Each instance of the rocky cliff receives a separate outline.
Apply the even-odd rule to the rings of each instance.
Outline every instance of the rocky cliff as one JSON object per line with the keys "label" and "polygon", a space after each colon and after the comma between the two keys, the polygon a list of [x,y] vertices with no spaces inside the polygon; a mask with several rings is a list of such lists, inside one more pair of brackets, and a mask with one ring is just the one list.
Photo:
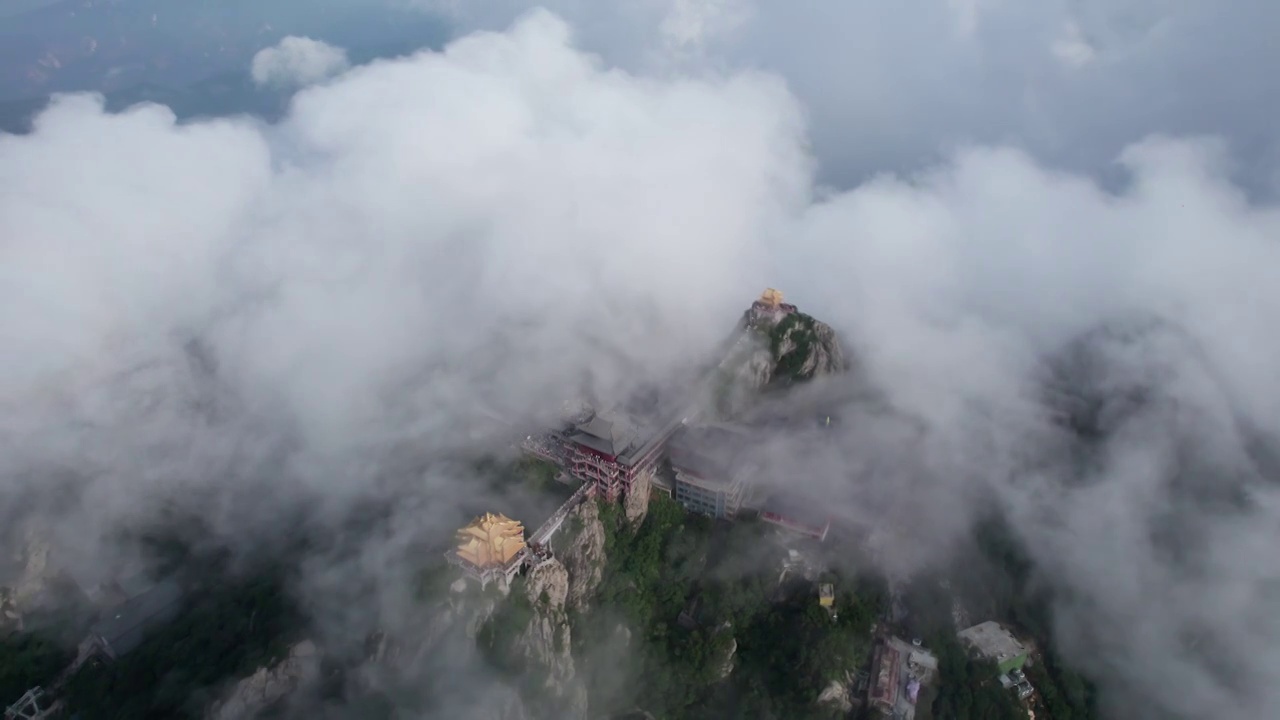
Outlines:
{"label": "rocky cliff", "polygon": [[786,313],[765,313],[749,310],[744,316],[741,326],[743,332],[719,367],[719,378],[713,389],[712,404],[718,417],[731,418],[750,408],[763,390],[844,372],[848,366],[843,348],[835,332],[829,325],[798,311]]}
{"label": "rocky cliff", "polygon": [[587,705],[586,689],[578,678],[571,649],[571,629],[565,608],[570,586],[569,572],[558,560],[552,559],[532,568],[527,574],[524,588],[526,598],[533,611],[526,627],[516,640],[515,651],[522,653],[530,668],[545,678],[542,688],[550,705],[556,708],[555,716],[567,720],[586,717]]}
{"label": "rocky cliff", "polygon": [[57,569],[50,561],[51,547],[45,533],[35,526],[29,526],[21,533],[20,540],[12,550],[4,578],[0,578],[0,631],[22,630],[24,615],[41,606],[59,574]]}
{"label": "rocky cliff", "polygon": [[760,314],[749,310],[742,321],[755,343],[747,363],[759,389],[771,384],[809,380],[819,376],[842,372],[846,366],[843,350],[833,329],[828,325],[806,314],[796,311],[785,314]]}
{"label": "rocky cliff", "polygon": [[206,714],[207,720],[240,720],[253,717],[262,710],[293,692],[301,685],[317,677],[319,670],[319,653],[312,641],[302,641],[292,647],[288,656],[273,666],[260,668],[252,675],[239,681],[222,701],[214,705]]}
{"label": "rocky cliff", "polygon": [[816,701],[817,705],[841,714],[847,714],[853,711],[855,702],[852,692],[852,687],[855,680],[849,672],[844,677],[832,680],[828,686],[821,692]]}
{"label": "rocky cliff", "polygon": [[605,532],[599,516],[598,505],[592,500],[581,504],[571,512],[562,531],[570,535],[567,546],[560,555],[562,563],[568,572],[569,584],[566,603],[569,608],[581,612],[586,611],[602,579],[605,562]]}
{"label": "rocky cliff", "polygon": [[[394,633],[376,632],[366,639],[364,663],[356,674],[348,677],[348,688],[360,692],[383,693],[389,687],[411,694],[424,685],[423,677],[444,678],[429,689],[434,701],[450,708],[455,716],[483,720],[539,720],[540,716],[532,711],[519,687],[501,672],[486,666],[478,652],[478,639],[490,623],[515,601],[528,605],[525,594],[505,596],[492,584],[484,591],[475,583],[460,578],[429,600],[420,619],[398,627]],[[526,620],[522,620],[518,630],[523,636]],[[510,649],[505,643],[501,654],[508,655]]]}
{"label": "rocky cliff", "polygon": [[623,497],[623,507],[625,516],[629,524],[635,527],[642,521],[647,513],[651,491],[653,469],[639,473],[634,479],[630,488]]}
{"label": "rocky cliff", "polygon": [[717,635],[727,639],[722,656],[718,659],[717,670],[714,677],[717,682],[727,679],[731,674],[735,665],[734,661],[738,645],[730,622],[725,621],[716,631]]}
{"label": "rocky cliff", "polygon": [[834,330],[828,325],[802,313],[797,312],[788,315],[768,330],[769,350],[775,362],[770,381],[801,381],[844,371],[846,367],[844,354]]}

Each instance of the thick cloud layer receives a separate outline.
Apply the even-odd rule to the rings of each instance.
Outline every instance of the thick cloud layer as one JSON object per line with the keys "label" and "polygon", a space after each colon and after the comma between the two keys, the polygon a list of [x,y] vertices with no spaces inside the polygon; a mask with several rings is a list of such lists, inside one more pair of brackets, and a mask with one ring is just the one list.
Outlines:
{"label": "thick cloud layer", "polygon": [[251,75],[255,83],[261,86],[290,87],[304,86],[326,79],[347,69],[349,62],[345,51],[311,38],[290,36],[282,39],[277,45],[259,51],[252,60]]}
{"label": "thick cloud layer", "polygon": [[960,144],[972,142],[1014,144],[1056,164],[1096,175],[1108,175],[1110,162],[1126,146],[1151,132],[1211,134],[1226,136],[1248,190],[1273,196],[1280,187],[1280,144],[1272,128],[1280,96],[1280,78],[1262,70],[1280,63],[1271,30],[1280,25],[1280,6],[1266,0],[1209,3],[1192,0],[1053,0],[1029,3],[1006,0],[854,0],[836,3],[797,3],[784,0],[634,0],[606,5],[578,0],[493,0],[459,3],[442,0],[408,0],[428,10],[448,12],[466,27],[499,28],[528,8],[541,5],[564,15],[580,29],[585,47],[625,66],[650,69],[702,65],[763,68],[783,75],[811,113],[814,146],[823,163],[823,180],[847,187],[879,171],[915,169],[936,161]]}
{"label": "thick cloud layer", "polygon": [[[1072,659],[1099,674],[1119,717],[1280,715],[1280,628],[1274,624],[1280,506],[1258,451],[1278,435],[1280,341],[1269,331],[1280,302],[1268,279],[1277,262],[1280,210],[1251,202],[1226,174],[1223,148],[1212,140],[1149,138],[1119,155],[1125,178],[1109,192],[1091,178],[1048,169],[1017,149],[971,147],[916,175],[879,177],[842,194],[817,193],[802,107],[777,77],[758,73],[630,75],[574,49],[564,23],[538,12],[505,33],[471,35],[445,50],[362,67],[298,94],[286,119],[273,127],[243,118],[176,125],[167,109],[148,105],[110,116],[92,96],[61,97],[27,137],[0,136],[0,390],[3,493],[53,508],[62,545],[92,562],[109,532],[169,499],[195,504],[226,537],[263,538],[291,497],[316,498],[337,507],[378,490],[406,447],[421,455],[497,447],[503,433],[552,416],[570,396],[616,399],[704,358],[764,284],[776,285],[849,338],[868,381],[894,410],[885,414],[851,403],[843,442],[812,447],[797,438],[770,449],[774,462],[895,542],[887,561],[913,566],[944,551],[985,504],[999,506],[1073,600],[1061,609]],[[1136,387],[1147,402],[1113,411],[1116,432],[1082,470],[1043,400],[1045,380],[1082,343],[1092,371],[1067,382],[1109,398]],[[449,533],[438,508],[463,502],[474,489],[463,472],[406,473],[431,503],[409,504],[420,533]],[[1221,647],[1251,661],[1222,674]],[[981,33],[986,5],[977,3],[973,24],[946,31]],[[1109,328],[1142,328],[1112,341]]]}

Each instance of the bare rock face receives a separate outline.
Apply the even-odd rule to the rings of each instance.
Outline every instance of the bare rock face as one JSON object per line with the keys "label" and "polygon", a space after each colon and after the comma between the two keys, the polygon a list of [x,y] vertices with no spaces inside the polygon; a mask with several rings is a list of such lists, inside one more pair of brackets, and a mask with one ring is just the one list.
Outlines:
{"label": "bare rock face", "polygon": [[21,612],[29,611],[39,604],[40,598],[48,589],[50,583],[57,574],[49,560],[51,548],[47,539],[38,531],[33,528],[26,533],[22,547],[16,554],[15,558],[22,569],[19,575],[13,582],[9,596],[12,603]]}
{"label": "bare rock face", "polygon": [[566,530],[577,531],[565,551],[561,553],[562,561],[569,574],[569,584],[567,602],[569,607],[578,611],[586,610],[602,579],[605,562],[605,535],[596,502],[587,501],[581,504],[571,512],[566,522]]}
{"label": "bare rock face", "polygon": [[777,362],[775,376],[781,375],[796,380],[810,379],[822,375],[833,374],[845,370],[844,355],[834,331],[829,325],[802,314],[796,314],[782,321],[772,330],[773,354]]}
{"label": "bare rock face", "polygon": [[846,371],[847,363],[842,346],[835,332],[829,325],[799,311],[781,312],[762,312],[750,310],[744,314],[741,326],[742,333],[719,366],[719,376],[711,403],[717,416],[724,418],[735,417],[752,407],[762,390],[770,387],[805,381]]}
{"label": "bare rock face", "polygon": [[10,596],[9,588],[0,587],[0,636],[23,630],[23,616]]}
{"label": "bare rock face", "polygon": [[850,713],[853,709],[853,700],[850,690],[850,683],[837,678],[827,686],[817,698],[817,704],[834,708],[843,713]]}
{"label": "bare rock face", "polygon": [[727,679],[731,674],[734,668],[734,660],[737,648],[737,642],[735,637],[730,637],[729,642],[716,675],[716,680],[721,681]]}
{"label": "bare rock face", "polygon": [[573,679],[576,673],[570,649],[570,628],[564,611],[569,589],[569,573],[559,561],[551,560],[535,567],[528,574],[525,587],[528,601],[534,610],[533,616],[518,645],[529,660],[548,671],[548,684],[561,684]]}
{"label": "bare rock face", "polygon": [[533,568],[526,577],[525,588],[527,599],[533,609],[532,618],[515,646],[523,651],[527,661],[546,672],[546,690],[560,708],[560,717],[572,720],[586,717],[587,705],[586,688],[576,676],[576,670],[571,650],[571,630],[566,613],[566,602],[569,592],[569,572],[558,560],[552,559]]}
{"label": "bare rock face", "polygon": [[623,497],[623,508],[626,519],[633,526],[638,525],[647,513],[651,490],[653,470],[651,469],[640,473],[634,479],[630,488]]}
{"label": "bare rock face", "polygon": [[307,640],[292,646],[288,657],[271,667],[261,667],[252,675],[239,681],[224,700],[212,707],[206,715],[207,720],[240,720],[254,716],[258,712],[296,690],[300,685],[318,676],[320,654],[313,642]]}
{"label": "bare rock face", "polygon": [[535,567],[529,571],[526,580],[526,593],[531,604],[537,607],[541,606],[551,611],[562,611],[568,594],[569,582],[569,572],[559,561],[553,559]]}
{"label": "bare rock face", "polygon": [[7,563],[5,576],[0,578],[0,632],[17,631],[23,629],[23,617],[45,603],[51,590],[51,585],[59,577],[59,570],[50,562],[51,546],[45,533],[35,526],[29,526],[22,534]]}
{"label": "bare rock face", "polygon": [[770,384],[773,380],[776,363],[776,359],[769,347],[762,342],[758,343],[738,368],[735,378],[741,386],[753,392],[757,392]]}

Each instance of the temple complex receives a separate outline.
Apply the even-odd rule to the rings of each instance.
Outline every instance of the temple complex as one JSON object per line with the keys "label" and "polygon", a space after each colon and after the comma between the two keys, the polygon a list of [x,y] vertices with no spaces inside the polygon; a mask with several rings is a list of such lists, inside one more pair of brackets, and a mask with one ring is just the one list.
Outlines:
{"label": "temple complex", "polygon": [[[760,497],[744,452],[751,443],[749,431],[726,425],[700,425],[703,410],[695,393],[691,393],[684,407],[664,418],[657,412],[632,413],[620,407],[604,413],[585,406],[559,430],[527,436],[521,444],[524,452],[561,467],[568,475],[583,481],[587,495],[614,503],[629,494],[637,479],[649,479],[638,486],[647,494],[655,485],[657,464],[666,456],[670,459],[674,477],[670,485],[656,484],[658,490],[668,493],[689,510],[722,519],[733,519],[743,507],[760,511],[761,520],[824,541],[831,521],[822,510],[823,502],[793,497],[791,492],[775,490],[770,497]],[[747,336],[751,328],[768,329],[799,310],[784,301],[781,291],[767,287],[746,313],[745,324],[725,347],[730,348]],[[648,422],[636,424],[638,417],[647,417]]]}
{"label": "temple complex", "polygon": [[526,558],[527,548],[522,524],[499,513],[485,513],[457,532],[457,548],[447,554],[449,562],[461,568],[465,575],[479,581],[483,587],[496,579],[506,588],[521,568]]}

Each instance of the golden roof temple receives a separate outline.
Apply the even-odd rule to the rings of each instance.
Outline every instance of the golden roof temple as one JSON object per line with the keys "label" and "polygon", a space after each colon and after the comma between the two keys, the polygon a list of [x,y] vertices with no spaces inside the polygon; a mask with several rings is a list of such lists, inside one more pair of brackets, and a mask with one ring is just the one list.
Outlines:
{"label": "golden roof temple", "polygon": [[766,288],[757,302],[767,307],[776,308],[783,304],[783,293],[773,288]]}
{"label": "golden roof temple", "polygon": [[478,568],[502,567],[507,565],[525,549],[524,528],[520,522],[513,520],[500,513],[485,513],[457,532],[457,557]]}

